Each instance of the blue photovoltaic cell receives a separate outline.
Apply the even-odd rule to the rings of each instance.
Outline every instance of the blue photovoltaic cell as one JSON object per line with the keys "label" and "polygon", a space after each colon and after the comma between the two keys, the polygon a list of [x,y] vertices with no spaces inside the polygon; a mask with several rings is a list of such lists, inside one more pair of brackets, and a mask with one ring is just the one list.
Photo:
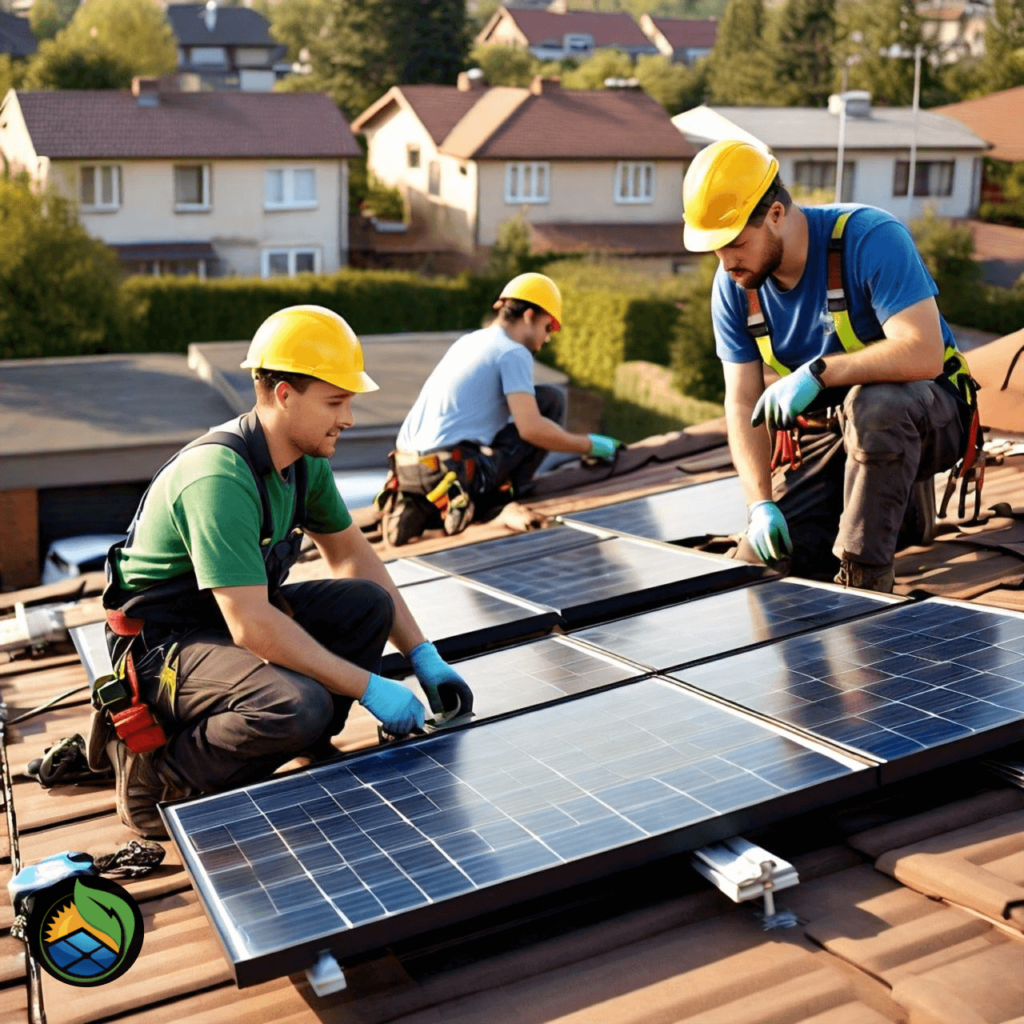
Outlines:
{"label": "blue photovoltaic cell", "polygon": [[892,780],[917,769],[927,751],[931,764],[954,760],[962,742],[975,754],[1010,741],[1000,727],[1024,724],[1024,615],[944,600],[932,600],[899,607],[868,619],[834,627],[721,660],[673,672],[673,676],[704,691],[891,764],[882,767],[882,780]]}
{"label": "blue photovoltaic cell", "polygon": [[899,600],[890,596],[777,579],[663,608],[575,632],[572,637],[656,671],[663,671],[805,631],[849,620],[886,608]]}
{"label": "blue photovoltaic cell", "polygon": [[746,501],[737,475],[723,479],[622,502],[592,510],[558,517],[567,525],[580,524],[609,530],[626,535],[668,542],[675,542],[708,536],[729,536],[742,533],[746,530]]}
{"label": "blue photovoltaic cell", "polygon": [[427,567],[409,559],[397,559],[390,561],[384,562],[385,567],[394,583],[398,587],[407,586],[442,577],[447,574],[441,571]]}
{"label": "blue photovoltaic cell", "polygon": [[[557,619],[550,610],[525,604],[472,586],[464,581],[446,577],[402,588],[402,595],[419,626],[445,656],[452,657],[469,654],[495,642],[527,638],[548,632]],[[387,671],[396,668],[404,660],[390,643],[385,649],[384,666]]]}
{"label": "blue photovoltaic cell", "polygon": [[524,534],[450,549],[419,557],[416,561],[438,572],[462,575],[497,566],[528,562],[544,555],[597,543],[600,538],[596,535],[562,527],[553,528]]}
{"label": "blue photovoltaic cell", "polygon": [[490,886],[577,861],[701,824],[700,842],[733,834],[739,819],[720,816],[756,806],[765,821],[764,804],[799,790],[813,790],[808,800],[821,800],[820,784],[837,783],[847,792],[871,787],[871,773],[775,732],[764,725],[659,680],[645,680],[517,716],[382,749],[233,792],[164,807],[165,818],[243,985],[310,965],[326,938],[340,956],[382,941],[381,929],[361,939],[359,927],[395,917],[394,935],[410,934],[400,915],[445,902],[434,919],[418,918],[426,927],[459,919],[451,901]]}
{"label": "blue photovoltaic cell", "polygon": [[[548,703],[637,677],[645,673],[636,667],[597,653],[564,637],[552,636],[525,644],[476,656],[457,663],[457,670],[474,692],[474,720],[478,720]],[[421,699],[422,692],[413,676],[404,682]]]}
{"label": "blue photovoltaic cell", "polygon": [[588,546],[559,551],[524,562],[466,573],[470,579],[525,600],[556,609],[570,625],[580,625],[653,606],[725,589],[764,575],[765,569],[744,562],[623,538],[611,538]]}

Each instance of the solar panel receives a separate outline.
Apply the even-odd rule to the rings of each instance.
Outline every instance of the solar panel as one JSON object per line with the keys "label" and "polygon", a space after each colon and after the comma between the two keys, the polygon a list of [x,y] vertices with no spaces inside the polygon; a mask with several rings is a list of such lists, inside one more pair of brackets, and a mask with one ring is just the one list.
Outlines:
{"label": "solar panel", "polygon": [[420,564],[441,572],[462,575],[498,566],[529,561],[542,556],[597,543],[599,536],[563,527],[555,527],[548,529],[441,551],[415,559]]}
{"label": "solar panel", "polygon": [[834,627],[671,674],[692,686],[885,763],[880,768],[883,783],[1000,747],[1020,736],[1024,721],[1024,614],[978,608],[960,602],[936,599],[893,609],[875,617]]}
{"label": "solar panel", "polygon": [[[474,721],[492,717],[574,696],[646,674],[643,670],[561,636],[550,636],[538,640],[459,661],[455,666],[474,692]],[[422,700],[422,694],[415,679],[411,677],[404,683]]]}
{"label": "solar panel", "polygon": [[467,573],[469,578],[521,599],[555,608],[570,626],[586,625],[633,612],[721,590],[764,576],[766,569],[737,560],[696,553],[625,538],[611,538],[588,546],[559,551],[522,562]]}
{"label": "solar panel", "polygon": [[105,625],[102,621],[69,629],[69,634],[85,669],[90,685],[94,685],[97,678],[109,674],[113,671],[105,638]]}
{"label": "solar panel", "polygon": [[[442,656],[449,658],[460,657],[479,652],[494,644],[526,639],[547,633],[557,621],[557,615],[552,610],[532,605],[510,596],[499,595],[466,581],[448,577],[428,581],[401,589],[402,596],[423,632],[434,643]],[[384,651],[383,667],[388,673],[399,671],[407,665],[406,659],[389,643]]]}
{"label": "solar panel", "polygon": [[888,595],[846,590],[829,585],[780,580],[772,580],[610,622],[574,633],[573,638],[653,670],[663,671],[799,633],[876,612],[900,601]]}
{"label": "solar panel", "polygon": [[737,475],[703,484],[694,485],[606,506],[589,511],[560,516],[560,520],[569,525],[582,525],[604,529],[624,535],[676,543],[685,540],[707,536],[728,536],[742,533],[746,528],[746,501]]}
{"label": "solar panel", "polygon": [[427,567],[407,558],[383,562],[385,567],[396,587],[403,587],[443,577],[445,572]]}
{"label": "solar panel", "polygon": [[241,986],[308,968],[323,949],[345,959],[444,925],[723,838],[747,827],[873,787],[872,771],[807,741],[799,741],[662,680],[647,680],[503,719],[372,751],[237,791],[162,807],[162,813]]}

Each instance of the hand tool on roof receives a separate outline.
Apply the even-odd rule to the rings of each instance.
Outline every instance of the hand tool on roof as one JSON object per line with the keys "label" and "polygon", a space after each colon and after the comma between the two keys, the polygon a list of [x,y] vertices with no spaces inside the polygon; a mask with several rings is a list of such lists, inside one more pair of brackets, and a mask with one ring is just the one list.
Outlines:
{"label": "hand tool on roof", "polygon": [[392,734],[386,731],[382,724],[378,726],[378,740],[381,744],[393,741],[405,739],[415,736],[430,735],[442,730],[465,724],[474,717],[472,710],[463,711],[461,700],[456,697],[454,707],[425,721],[422,730],[418,729],[403,735]]}
{"label": "hand tool on roof", "polygon": [[736,903],[764,896],[764,912],[761,916],[763,928],[792,927],[800,923],[798,918],[789,911],[776,912],[773,892],[799,884],[797,871],[787,861],[738,836],[692,851],[691,862],[693,867]]}
{"label": "hand tool on roof", "polygon": [[14,604],[14,616],[0,620],[0,651],[15,651],[43,648],[46,644],[69,640],[69,636],[64,619],[65,610],[74,607],[74,603],[51,604],[26,607],[23,603],[19,602]]}

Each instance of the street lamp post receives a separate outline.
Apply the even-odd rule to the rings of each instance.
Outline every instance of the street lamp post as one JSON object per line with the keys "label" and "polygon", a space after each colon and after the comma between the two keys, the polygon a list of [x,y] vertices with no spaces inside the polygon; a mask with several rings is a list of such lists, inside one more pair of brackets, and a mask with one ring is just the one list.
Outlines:
{"label": "street lamp post", "polygon": [[908,221],[913,218],[914,208],[914,198],[916,179],[918,116],[920,101],[920,86],[922,46],[919,42],[914,49],[915,71],[913,101],[912,129],[910,155],[908,173]]}

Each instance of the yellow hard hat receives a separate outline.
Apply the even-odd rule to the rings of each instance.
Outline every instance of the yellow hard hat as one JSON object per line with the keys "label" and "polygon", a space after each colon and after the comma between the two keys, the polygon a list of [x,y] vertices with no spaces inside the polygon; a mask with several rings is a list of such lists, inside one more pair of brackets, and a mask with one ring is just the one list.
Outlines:
{"label": "yellow hard hat", "polygon": [[285,308],[274,313],[261,324],[252,340],[242,368],[269,369],[302,374],[314,377],[350,392],[363,393],[378,390],[378,385],[365,373],[361,344],[354,331],[340,315],[324,307],[313,305],[299,305]]}
{"label": "yellow hard hat", "polygon": [[508,282],[498,298],[514,298],[529,302],[541,308],[553,318],[552,332],[559,332],[562,315],[562,298],[558,285],[550,278],[537,272],[527,272],[519,275]]}
{"label": "yellow hard hat", "polygon": [[774,157],[750,143],[737,140],[724,140],[712,144],[699,152],[690,165],[683,183],[684,243],[690,251],[709,252],[723,247],[735,239],[743,230],[752,211],[771,184],[779,170],[779,163]]}

